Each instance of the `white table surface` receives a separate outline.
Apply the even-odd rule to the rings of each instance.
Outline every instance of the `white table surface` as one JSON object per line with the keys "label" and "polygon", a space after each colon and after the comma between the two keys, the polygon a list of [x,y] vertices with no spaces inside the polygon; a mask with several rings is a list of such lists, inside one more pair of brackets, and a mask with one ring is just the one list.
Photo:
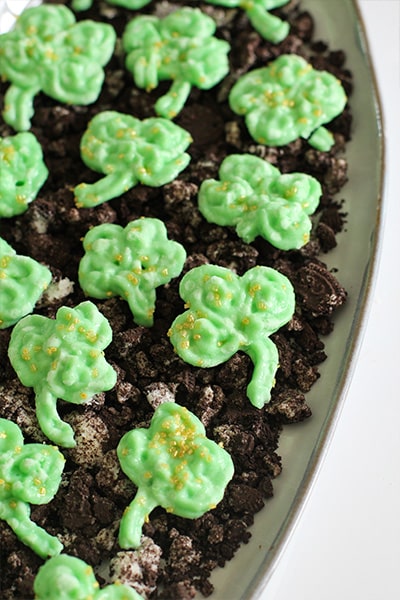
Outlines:
{"label": "white table surface", "polygon": [[[395,246],[400,239],[400,0],[358,0],[365,25],[383,107],[386,161],[386,180],[383,205],[383,229],[377,275],[369,302],[369,310],[356,365],[336,429],[314,484],[297,525],[264,593],[265,600],[400,600],[400,395],[399,391],[400,361],[400,319],[395,315],[400,306],[400,270],[393,258],[400,253]],[[358,418],[362,410],[363,419]]]}

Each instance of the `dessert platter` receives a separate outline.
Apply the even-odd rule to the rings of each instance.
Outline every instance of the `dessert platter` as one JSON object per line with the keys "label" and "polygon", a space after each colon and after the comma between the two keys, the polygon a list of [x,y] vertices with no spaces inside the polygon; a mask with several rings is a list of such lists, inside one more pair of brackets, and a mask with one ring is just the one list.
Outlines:
{"label": "dessert platter", "polygon": [[[379,103],[362,24],[353,0],[255,0],[250,4],[234,0],[176,1],[162,0],[52,1],[13,4],[1,14],[0,55],[0,348],[2,369],[0,373],[0,596],[5,599],[118,599],[261,598],[268,579],[292,531],[340,410],[354,359],[374,264],[379,225],[383,156]],[[8,24],[17,5],[19,16]]]}

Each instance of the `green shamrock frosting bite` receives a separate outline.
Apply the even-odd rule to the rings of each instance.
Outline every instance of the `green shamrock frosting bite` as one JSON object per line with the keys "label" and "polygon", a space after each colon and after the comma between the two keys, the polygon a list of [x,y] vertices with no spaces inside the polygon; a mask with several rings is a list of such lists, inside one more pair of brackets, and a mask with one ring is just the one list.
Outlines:
{"label": "green shamrock frosting bite", "polygon": [[15,135],[0,139],[0,217],[12,217],[26,211],[30,202],[34,200],[38,192],[48,177],[48,170],[44,162],[42,148],[34,135],[29,132],[23,132]]}
{"label": "green shamrock frosting bite", "polygon": [[207,221],[223,226],[235,226],[237,234],[247,243],[252,242],[259,234],[278,249],[287,250],[299,248],[308,242],[312,224],[309,217],[317,208],[322,191],[319,182],[312,176],[300,173],[283,174],[275,167],[261,158],[247,154],[242,155],[230,155],[222,163],[219,171],[220,181],[212,179],[203,181],[200,188],[198,197],[199,209]]}
{"label": "green shamrock frosting bite", "polygon": [[116,373],[104,356],[103,349],[111,343],[112,331],[108,322],[93,303],[86,301],[73,308],[62,307],[57,311],[56,318],[52,319],[39,315],[31,315],[21,320],[12,331],[8,352],[11,363],[23,385],[33,388],[36,396],[36,414],[42,431],[51,440],[63,447],[75,447],[75,442],[72,427],[62,420],[57,412],[57,398],[75,404],[81,404],[90,400],[94,394],[111,389],[116,383]]}
{"label": "green shamrock frosting bite", "polygon": [[168,511],[184,518],[193,519],[199,517],[216,506],[222,498],[226,487],[233,475],[234,469],[231,457],[222,447],[206,437],[205,428],[199,419],[187,409],[173,402],[165,402],[156,409],[148,429],[141,428],[130,431],[123,436],[117,448],[118,457],[123,471],[138,487],[137,494],[124,513],[120,524],[119,543],[122,548],[137,548],[140,544],[142,527],[149,514],[156,506],[161,506]]}
{"label": "green shamrock frosting bite", "polygon": [[[109,4],[123,7],[129,9],[137,10],[150,3],[151,0],[106,0]],[[93,3],[93,0],[72,0],[72,8],[77,11],[82,11],[90,9]]]}
{"label": "green shamrock frosting bite", "polygon": [[114,224],[103,224],[90,229],[83,240],[83,245],[86,252],[79,264],[79,282],[85,294],[100,299],[118,295],[128,302],[135,321],[138,325],[152,326],[156,300],[156,287],[167,283],[181,273],[186,257],[186,251],[182,245],[167,238],[167,231],[163,222],[154,218],[142,218],[131,222],[124,228]]}
{"label": "green shamrock frosting bite", "polygon": [[184,152],[192,140],[189,133],[169,120],[157,117],[140,120],[132,116],[113,111],[106,111],[96,115],[91,121],[81,140],[81,157],[87,166],[97,172],[105,174],[103,178],[92,184],[81,183],[74,189],[77,207],[93,207],[122,194],[139,183],[153,187],[161,186],[173,180],[189,164],[190,156]]}
{"label": "green shamrock frosting bite", "polygon": [[127,54],[126,67],[132,73],[136,86],[150,91],[157,87],[161,81],[172,80],[172,84],[168,92],[156,101],[155,110],[158,115],[172,119],[182,110],[193,86],[202,89],[210,89],[222,80],[229,71],[227,54],[231,48],[228,43],[213,36],[216,26],[214,20],[197,8],[184,7],[173,12],[163,18],[145,15],[134,18],[126,27],[122,40],[124,49]]}
{"label": "green shamrock frosting bite", "polygon": [[12,31],[0,35],[0,74],[11,83],[5,95],[3,116],[5,121],[18,131],[28,130],[34,111],[33,105],[34,97],[41,91],[55,100],[70,104],[86,105],[95,101],[100,93],[104,78],[103,66],[108,62],[114,49],[116,34],[113,27],[107,24],[86,20],[77,23],[73,12],[63,5],[42,5],[26,9],[18,18]]}
{"label": "green shamrock frosting bite", "polygon": [[15,251],[4,239],[0,238],[0,329],[4,329],[13,325],[33,310],[36,303],[48,286],[52,278],[51,272],[48,268],[29,257],[18,255]]}
{"label": "green shamrock frosting bite", "polygon": [[265,67],[253,70],[239,79],[230,91],[229,102],[232,110],[239,115],[244,115],[247,127],[252,137],[259,143],[274,146],[281,146],[293,141],[300,137],[307,139],[310,145],[321,151],[328,151],[334,143],[333,135],[323,125],[329,122],[343,111],[347,98],[340,81],[334,76],[326,71],[316,70],[299,55],[282,55]]}
{"label": "green shamrock frosting bite", "polygon": [[225,362],[239,350],[247,354],[251,359],[254,365],[252,377],[247,389],[247,394],[253,406],[260,408],[270,400],[270,391],[274,384],[279,357],[277,349],[269,336],[289,321],[294,313],[295,299],[293,287],[287,277],[272,268],[261,266],[254,267],[241,276],[237,275],[227,268],[206,264],[195,268],[186,273],[180,284],[180,294],[188,309],[176,318],[172,324],[168,335],[177,353],[185,362],[198,367],[213,367]]}
{"label": "green shamrock frosting bite", "polygon": [[244,10],[255,30],[265,39],[274,43],[279,43],[288,35],[290,27],[288,23],[282,20],[278,17],[269,13],[269,11],[287,4],[290,0],[205,0],[212,4],[224,6],[230,8],[240,8]]}
{"label": "green shamrock frosting bite", "polygon": [[5,520],[22,542],[43,558],[57,554],[62,550],[62,543],[30,519],[30,504],[41,505],[50,502],[58,490],[65,461],[63,456],[56,447],[43,444],[33,443],[24,444],[23,436],[19,427],[11,421],[0,418],[0,519]]}
{"label": "green shamrock frosting bite", "polygon": [[132,588],[126,585],[116,582],[101,589],[91,566],[79,558],[64,554],[60,554],[49,559],[41,566],[36,576],[34,583],[35,600],[143,600],[141,596]]}

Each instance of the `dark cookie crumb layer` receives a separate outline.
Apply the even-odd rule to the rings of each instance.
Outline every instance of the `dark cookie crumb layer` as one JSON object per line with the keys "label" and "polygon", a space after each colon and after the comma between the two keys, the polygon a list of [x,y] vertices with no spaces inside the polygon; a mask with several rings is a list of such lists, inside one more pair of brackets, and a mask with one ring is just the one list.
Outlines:
{"label": "dark cookie crumb layer", "polygon": [[[243,273],[257,264],[274,267],[291,279],[296,292],[297,310],[290,322],[272,337],[279,350],[280,364],[270,403],[261,410],[252,407],[245,394],[252,368],[249,358],[239,352],[219,368],[197,369],[183,363],[173,351],[166,334],[173,319],[184,309],[178,293],[179,278],[157,291],[155,322],[151,329],[136,326],[126,304],[117,298],[95,302],[113,327],[113,340],[105,355],[119,373],[115,389],[95,397],[86,406],[74,407],[59,402],[60,415],[73,425],[78,443],[74,450],[63,450],[67,460],[60,491],[49,505],[32,507],[32,519],[63,541],[65,552],[80,557],[97,568],[111,559],[109,576],[132,585],[144,598],[189,599],[198,591],[207,597],[214,591],[209,579],[212,570],[233,558],[241,544],[249,542],[253,517],[273,495],[272,481],[283,469],[277,446],[283,426],[304,420],[312,415],[305,396],[319,376],[318,366],[326,359],[323,338],[333,330],[333,314],[346,300],[346,292],[324,262],[324,253],[333,248],[346,220],[342,204],[336,198],[347,178],[347,165],[343,152],[350,137],[351,115],[348,107],[330,126],[337,143],[329,153],[318,152],[301,139],[279,149],[258,145],[250,138],[241,119],[230,111],[227,100],[231,86],[244,72],[259,67],[284,52],[296,52],[307,58],[315,67],[335,73],[350,95],[353,82],[342,52],[313,39],[313,17],[294,1],[276,12],[291,21],[291,33],[281,44],[275,46],[261,39],[241,12],[195,2],[174,2],[199,6],[218,21],[218,35],[231,43],[231,73],[211,91],[192,90],[188,103],[175,121],[192,133],[191,163],[176,181],[155,190],[139,185],[117,199],[93,209],[76,209],[72,189],[81,181],[92,182],[98,177],[80,162],[79,141],[90,119],[99,111],[111,109],[143,118],[154,116],[153,106],[162,89],[149,94],[136,88],[123,64],[123,56],[117,51],[106,69],[106,80],[99,101],[88,107],[60,105],[43,95],[36,97],[32,131],[42,144],[50,174],[37,199],[21,217],[0,221],[0,233],[19,253],[28,255],[51,267],[54,282],[39,304],[36,312],[52,318],[61,305],[73,306],[85,299],[77,281],[77,268],[83,253],[81,239],[90,227],[103,223],[125,224],[143,215],[163,219],[170,237],[184,244],[188,255],[184,271],[209,261]],[[161,402],[173,400],[187,407],[201,419],[209,435],[231,452],[236,472],[218,508],[191,522],[155,508],[144,528],[143,545],[136,551],[121,551],[117,541],[119,520],[136,489],[120,470],[115,450],[121,435],[132,428],[148,426],[154,410]],[[311,241],[299,251],[282,252],[258,237],[252,245],[243,244],[232,229],[206,223],[197,209],[197,192],[203,178],[216,177],[220,163],[230,153],[256,154],[270,161],[283,172],[302,171],[317,177],[324,188],[320,206],[313,218]],[[0,597],[5,600],[33,598],[32,582],[42,560],[21,543],[5,523],[0,522]],[[27,441],[46,441],[36,422],[33,393],[19,383],[6,357],[10,330],[0,331],[0,416],[13,419],[21,428]],[[100,15],[93,10],[77,16],[111,22],[120,37],[131,12],[115,6],[100,3]],[[149,13],[165,10],[166,3],[152,2],[142,10]],[[11,135],[15,132],[1,122],[0,135]],[[1,84],[2,95],[8,86]]]}

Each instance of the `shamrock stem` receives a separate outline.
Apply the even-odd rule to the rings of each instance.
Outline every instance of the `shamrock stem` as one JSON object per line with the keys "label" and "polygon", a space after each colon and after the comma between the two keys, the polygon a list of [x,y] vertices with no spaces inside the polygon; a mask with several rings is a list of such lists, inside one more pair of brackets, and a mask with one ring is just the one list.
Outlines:
{"label": "shamrock stem", "polygon": [[274,385],[275,379],[275,375],[278,365],[279,357],[277,348],[270,338],[266,338],[260,342],[252,343],[246,350],[254,365],[254,368],[251,380],[247,388],[247,394],[252,404],[258,408],[262,408],[270,399],[270,393],[271,389]]}
{"label": "shamrock stem", "polygon": [[310,145],[318,150],[323,151],[329,151],[333,145],[335,140],[333,134],[323,126],[321,126],[317,129],[316,129],[308,139]]}
{"label": "shamrock stem", "polygon": [[37,554],[43,558],[59,554],[63,548],[62,543],[56,537],[49,534],[30,519],[30,509],[27,503],[11,499],[8,503],[8,514],[5,518],[8,524],[23,543],[28,546]]}
{"label": "shamrock stem", "polygon": [[6,93],[4,99],[4,106],[3,117],[7,124],[11,126],[18,131],[25,131],[30,129],[31,123],[31,119],[34,113],[33,100],[38,90],[30,88],[23,89],[15,85],[11,84]]}
{"label": "shamrock stem", "polygon": [[117,281],[118,285],[118,293],[120,297],[127,301],[135,322],[138,325],[146,327],[150,327],[153,325],[154,319],[153,315],[155,310],[156,296],[155,289],[151,289],[149,285],[147,285],[144,293],[136,276],[133,274],[129,278],[125,276],[119,277]]}
{"label": "shamrock stem", "polygon": [[182,109],[191,91],[191,83],[184,80],[175,79],[172,84],[168,92],[163,96],[158,99],[155,105],[155,109],[157,114],[163,117],[170,119],[174,118]]}
{"label": "shamrock stem", "polygon": [[288,35],[290,27],[288,23],[273,15],[266,11],[266,9],[255,1],[249,8],[246,8],[246,12],[254,28],[267,40],[274,43],[279,43]]}
{"label": "shamrock stem", "polygon": [[131,503],[126,509],[120,522],[119,539],[120,546],[125,549],[132,548],[138,548],[140,544],[142,532],[142,528],[147,519],[149,514],[157,505],[156,501],[144,491],[139,489],[135,497]]}
{"label": "shamrock stem", "polygon": [[74,432],[70,425],[62,421],[57,411],[57,399],[44,385],[36,394],[36,413],[39,424],[43,432],[50,440],[59,445],[65,447],[73,447],[77,444],[74,439]]}
{"label": "shamrock stem", "polygon": [[87,184],[83,183],[74,188],[76,205],[80,208],[84,207],[89,208],[99,205],[124,193],[136,184],[137,181],[132,172],[117,171],[107,175],[93,184]]}
{"label": "shamrock stem", "polygon": [[72,4],[72,8],[77,11],[82,11],[87,10],[91,7],[92,3],[92,0],[73,0]]}

